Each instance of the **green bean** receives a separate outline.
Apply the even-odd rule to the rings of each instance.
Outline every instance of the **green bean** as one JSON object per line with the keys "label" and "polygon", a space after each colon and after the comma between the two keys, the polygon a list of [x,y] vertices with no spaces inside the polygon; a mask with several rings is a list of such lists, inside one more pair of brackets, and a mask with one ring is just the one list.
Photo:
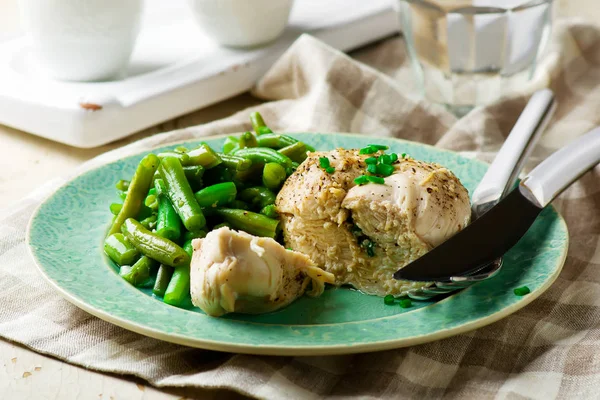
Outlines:
{"label": "green bean", "polygon": [[120,211],[123,205],[124,204],[118,203],[112,203],[109,208],[110,208],[111,213],[116,216]]}
{"label": "green bean", "polygon": [[158,208],[158,200],[156,195],[148,195],[143,203],[149,208],[153,210],[157,210]]}
{"label": "green bean", "polygon": [[140,210],[135,218],[139,221],[141,221],[150,217],[156,213],[156,207],[158,206],[157,202],[156,204],[151,203],[156,200],[155,197],[156,192],[154,188],[150,188],[147,195],[144,200],[140,208]]}
{"label": "green bean", "polygon": [[231,207],[235,209],[249,210],[250,209],[250,205],[243,201],[239,200],[235,199],[237,200],[233,200],[230,204]]}
{"label": "green bean", "polygon": [[209,186],[218,183],[227,182],[232,181],[234,174],[231,170],[223,165],[219,165],[216,167],[211,169],[206,172],[203,179],[205,185]]}
{"label": "green bean", "polygon": [[303,162],[307,157],[307,149],[306,145],[302,142],[297,142],[293,144],[285,147],[278,150],[281,154],[283,154],[287,156],[291,159],[296,162]]}
{"label": "green bean", "polygon": [[206,144],[202,143],[201,145],[194,149],[190,150],[187,154],[189,157],[188,163],[181,163],[184,165],[200,165],[207,169],[213,168],[221,163],[221,159],[215,151]]}
{"label": "green bean", "polygon": [[202,229],[205,225],[206,221],[201,209],[187,180],[180,162],[176,158],[170,157],[165,157],[162,161],[159,170],[168,191],[168,196],[173,206],[187,230],[194,231]]}
{"label": "green bean", "polygon": [[156,195],[161,196],[167,196],[168,194],[168,189],[165,184],[163,179],[159,176],[155,178],[155,191]]}
{"label": "green bean", "polygon": [[[258,146],[263,147],[268,147],[278,149],[289,146],[300,141],[288,135],[276,134],[270,133],[272,134],[267,134],[261,135],[257,137]],[[314,147],[305,144],[307,150],[311,151],[315,151]]]}
{"label": "green bean", "polygon": [[286,178],[287,177],[285,168],[277,163],[266,163],[263,169],[262,181],[264,185],[268,188],[272,190],[277,190],[281,185]]}
{"label": "green bean", "polygon": [[184,173],[188,181],[192,187],[200,188],[202,185],[202,178],[204,174],[205,170],[201,165],[197,165],[193,166],[187,166],[183,167]]}
{"label": "green bean", "polygon": [[211,217],[216,216],[216,208],[210,207],[201,207],[203,214],[207,217]]}
{"label": "green bean", "polygon": [[227,154],[229,153],[236,148],[239,148],[239,145],[240,139],[237,138],[233,136],[228,136],[223,145],[223,153]]}
{"label": "green bean", "polygon": [[130,243],[142,254],[164,264],[176,267],[177,266],[189,264],[190,259],[186,252],[179,246],[171,241],[151,232],[145,228],[138,222],[130,218],[123,223],[122,228],[123,233]]}
{"label": "green bean", "polygon": [[[150,209],[152,214],[156,212],[158,209],[158,198],[155,192],[147,196],[144,202],[144,205]],[[149,190],[154,191],[154,187]]]}
{"label": "green bean", "polygon": [[173,267],[167,265],[161,264],[158,270],[157,275],[153,289],[153,294],[157,296],[163,297],[165,293],[174,271]]}
{"label": "green bean", "polygon": [[288,157],[284,155],[273,149],[264,147],[256,147],[252,148],[246,148],[238,150],[233,155],[250,159],[253,163],[257,163],[262,162],[262,163],[275,162],[280,164],[285,167],[291,167],[293,161]]}
{"label": "green bean", "polygon": [[129,243],[121,233],[114,233],[106,238],[104,242],[104,251],[114,262],[120,266],[123,265],[131,265],[136,260],[139,255],[138,250],[133,245]]}
{"label": "green bean", "polygon": [[274,204],[270,204],[261,209],[260,213],[270,218],[276,219],[279,218],[279,215]]}
{"label": "green bean", "polygon": [[[163,298],[163,301],[168,304],[179,307],[185,306],[190,296],[190,266],[188,264],[177,267],[174,271]],[[191,257],[193,250],[191,243],[191,241],[186,241],[183,247],[190,257]]]}
{"label": "green bean", "polygon": [[267,188],[263,187],[252,187],[243,190],[239,194],[239,199],[249,203],[257,209],[261,209],[270,204],[275,204],[276,194]]}
{"label": "green bean", "polygon": [[213,227],[213,230],[215,230],[219,229],[223,227],[232,228],[231,224],[227,223],[228,222],[224,222],[219,224],[218,224]]}
{"label": "green bean", "polygon": [[156,267],[157,263],[156,261],[146,256],[142,256],[132,267],[126,266],[121,267],[119,274],[127,281],[131,284],[137,287],[142,286],[146,286],[149,282],[152,272],[152,270]]}
{"label": "green bean", "polygon": [[253,235],[273,238],[276,236],[279,223],[279,221],[274,219],[269,218],[264,215],[244,210],[223,208],[216,211],[229,224],[236,229],[242,230]]}
{"label": "green bean", "polygon": [[[278,149],[286,146],[286,144],[282,144],[281,135],[271,133],[267,134],[264,134],[257,137],[257,143],[259,147],[266,147],[276,149]],[[289,143],[292,144],[294,143]]]}
{"label": "green bean", "polygon": [[264,163],[258,162],[260,163],[253,163],[251,167],[247,170],[243,171],[236,171],[235,175],[233,178],[233,180],[239,188],[245,187],[249,185],[256,184],[260,184],[262,177],[262,172],[264,167]]}
{"label": "green bean", "polygon": [[182,165],[188,165],[190,157],[187,153],[178,152],[174,151],[166,151],[158,154],[158,156],[161,160],[166,157],[174,157],[178,159]]}
{"label": "green bean", "polygon": [[261,135],[257,137],[258,146],[267,147],[277,149],[286,147],[299,141],[287,135],[283,135],[271,133],[267,134]]}
{"label": "green bean", "polygon": [[192,258],[193,252],[192,240],[188,240],[183,244],[183,248],[185,252],[189,255],[190,259]]}
{"label": "green bean", "polygon": [[271,129],[268,128],[265,123],[263,119],[263,118],[259,112],[255,112],[251,113],[250,118],[253,128],[257,135],[259,135],[268,133],[272,133]]}
{"label": "green bean", "polygon": [[144,203],[141,205],[140,210],[135,219],[141,221],[150,217],[153,215],[155,210],[145,205],[145,201],[144,199]]}
{"label": "green bean", "polygon": [[234,155],[219,153],[220,158],[222,159],[223,165],[229,168],[239,171],[244,171],[249,169],[252,165],[252,161],[248,159]]}
{"label": "green bean", "polygon": [[155,228],[156,226],[157,220],[157,216],[158,215],[154,214],[150,216],[140,221],[139,221],[141,225],[147,229],[151,230]]}
{"label": "green bean", "polygon": [[111,227],[108,232],[108,235],[119,232],[124,221],[129,218],[137,216],[140,211],[142,205],[151,185],[153,176],[159,164],[159,160],[157,156],[153,154],[148,154],[141,160],[131,181],[123,206],[113,222]]}
{"label": "green bean", "polygon": [[180,153],[184,153],[188,152],[188,149],[186,147],[182,146],[179,146],[175,148],[174,151]]}
{"label": "green bean", "polygon": [[246,132],[241,135],[239,142],[239,148],[257,147],[258,146],[256,137],[250,132]]}
{"label": "green bean", "polygon": [[185,243],[194,239],[204,238],[207,234],[206,231],[202,231],[194,232],[186,231],[184,234],[183,238],[183,242]]}
{"label": "green bean", "polygon": [[168,304],[178,307],[185,307],[190,301],[190,266],[182,266],[175,269],[172,275],[171,279],[163,297],[163,301]]}
{"label": "green bean", "polygon": [[234,200],[237,194],[237,190],[235,184],[232,182],[225,182],[206,187],[195,194],[196,199],[199,205],[206,208],[211,207],[215,208],[223,206]]}
{"label": "green bean", "polygon": [[162,179],[158,179],[154,182],[158,192],[158,211],[156,229],[156,234],[172,241],[177,241],[181,235],[181,221],[177,213],[173,207],[168,197],[166,185]]}

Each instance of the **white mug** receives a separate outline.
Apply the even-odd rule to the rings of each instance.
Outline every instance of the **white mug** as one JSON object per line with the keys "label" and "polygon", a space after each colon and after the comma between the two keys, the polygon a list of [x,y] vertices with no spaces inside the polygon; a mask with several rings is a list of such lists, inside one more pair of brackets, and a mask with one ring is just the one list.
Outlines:
{"label": "white mug", "polygon": [[281,35],[286,27],[293,4],[293,0],[189,0],[197,21],[201,30],[221,45],[235,47],[250,47],[262,45],[273,41]]}
{"label": "white mug", "polygon": [[143,5],[143,0],[20,0],[21,15],[32,41],[32,50],[35,59],[41,69],[54,79],[72,81],[99,81],[119,78],[126,69],[138,35]]}

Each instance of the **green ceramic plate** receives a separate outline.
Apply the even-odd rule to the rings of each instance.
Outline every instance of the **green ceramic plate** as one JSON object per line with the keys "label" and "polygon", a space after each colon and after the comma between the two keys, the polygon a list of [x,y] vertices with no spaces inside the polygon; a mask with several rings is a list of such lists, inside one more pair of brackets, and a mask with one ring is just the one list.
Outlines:
{"label": "green ceramic plate", "polygon": [[[102,253],[102,241],[111,217],[108,206],[116,200],[114,185],[116,180],[131,177],[143,153],[102,166],[79,176],[59,189],[40,206],[30,222],[28,237],[31,252],[45,278],[68,300],[88,312],[110,322],[136,332],[159,339],[195,347],[233,352],[280,355],[306,355],[351,353],[381,350],[429,342],[478,328],[498,320],[525,306],[546,290],[559,274],[567,252],[568,236],[565,222],[553,208],[547,208],[520,242],[506,255],[503,269],[497,276],[437,302],[414,302],[410,309],[385,305],[381,298],[365,295],[350,289],[329,289],[318,299],[303,297],[285,309],[272,313],[258,316],[230,315],[220,318],[207,317],[199,309],[185,310],[166,305],[146,292],[134,288],[118,276],[116,268]],[[437,162],[451,169],[472,193],[487,168],[485,163],[465,158],[455,153],[412,142],[344,134],[301,133],[294,136],[322,150],[338,147],[359,148],[374,141],[388,145],[397,153],[405,152],[418,159]],[[519,298],[512,290],[525,284],[532,290],[529,295]],[[216,137],[203,140],[219,149],[225,137]],[[178,143],[161,149],[177,147]]]}

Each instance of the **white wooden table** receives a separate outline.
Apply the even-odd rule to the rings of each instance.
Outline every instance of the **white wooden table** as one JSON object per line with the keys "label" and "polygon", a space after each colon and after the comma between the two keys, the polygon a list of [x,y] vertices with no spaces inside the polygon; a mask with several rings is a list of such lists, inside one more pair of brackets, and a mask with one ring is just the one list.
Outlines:
{"label": "white wooden table", "polygon": [[[230,392],[194,390],[157,390],[131,378],[102,374],[71,365],[36,353],[21,346],[0,340],[0,398],[8,400],[39,399],[128,399],[176,399],[187,398],[218,399],[239,398]],[[257,99],[245,94],[219,104],[143,131],[129,138],[96,149],[77,149],[40,138],[0,125],[0,210],[11,205],[49,179],[61,175],[73,167],[101,153],[155,133],[198,124],[225,117],[235,112],[258,103]],[[17,4],[17,0],[0,0],[0,40],[20,32]],[[581,15],[592,21],[600,21],[600,8],[594,6],[595,0],[558,0],[558,12],[564,15]]]}

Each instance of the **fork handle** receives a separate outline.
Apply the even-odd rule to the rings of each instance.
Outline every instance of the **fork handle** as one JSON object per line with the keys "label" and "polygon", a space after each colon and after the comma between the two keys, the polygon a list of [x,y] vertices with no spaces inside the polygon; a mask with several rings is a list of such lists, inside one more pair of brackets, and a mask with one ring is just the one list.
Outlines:
{"label": "fork handle", "polygon": [[472,198],[472,208],[477,216],[481,215],[495,204],[507,193],[512,189],[525,162],[545,128],[555,108],[555,104],[553,92],[547,88],[534,93],[487,171],[482,180],[473,193]]}
{"label": "fork handle", "polygon": [[582,175],[600,162],[600,127],[597,127],[554,153],[535,168],[531,172],[520,184],[529,190],[522,191],[526,196],[540,207],[544,207]]}

